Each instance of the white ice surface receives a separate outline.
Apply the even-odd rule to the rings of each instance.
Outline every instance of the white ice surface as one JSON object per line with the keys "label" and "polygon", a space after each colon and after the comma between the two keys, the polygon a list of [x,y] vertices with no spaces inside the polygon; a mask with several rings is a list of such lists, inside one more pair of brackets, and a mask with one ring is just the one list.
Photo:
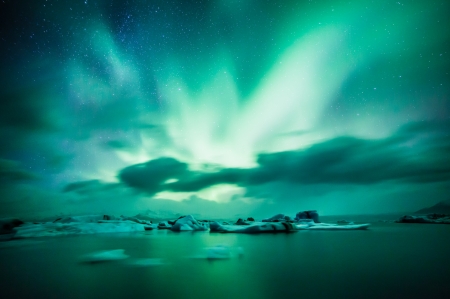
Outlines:
{"label": "white ice surface", "polygon": [[224,260],[232,258],[237,256],[238,257],[242,257],[244,253],[243,248],[241,247],[233,248],[228,246],[222,245],[216,245],[216,246],[204,248],[199,254],[190,257],[194,259],[218,260]]}
{"label": "white ice surface", "polygon": [[22,226],[15,229],[17,232],[14,237],[15,238],[43,237],[48,236],[57,236],[64,235],[85,234],[108,233],[145,231],[145,225],[130,221],[107,221],[99,223],[93,222],[80,222],[58,223],[53,223],[51,222],[39,224],[35,224]]}
{"label": "white ice surface", "polygon": [[177,220],[176,222],[171,228],[172,231],[204,231],[208,229],[206,226],[196,221],[196,220],[192,215],[188,215],[184,217]]}
{"label": "white ice surface", "polygon": [[297,224],[296,226],[298,230],[363,230],[367,229],[370,225],[371,224],[353,224],[343,225],[335,224],[321,223],[307,222],[309,223],[305,223]]}
{"label": "white ice surface", "polygon": [[124,264],[131,267],[147,267],[163,265],[166,263],[160,258],[137,258],[135,259],[131,259]]}
{"label": "white ice surface", "polygon": [[124,253],[124,249],[117,249],[115,250],[110,250],[100,251],[85,255],[85,256],[81,257],[81,262],[86,263],[94,263],[109,262],[123,260],[129,258],[129,256]]}
{"label": "white ice surface", "polygon": [[207,256],[208,259],[226,259],[230,258],[230,250],[229,248],[225,246],[220,245],[218,246],[206,248]]}
{"label": "white ice surface", "polygon": [[[275,232],[294,232],[300,230],[363,230],[368,228],[371,224],[355,224],[343,225],[323,223],[314,223],[312,220],[308,219],[300,222],[294,225],[290,223],[282,222],[273,222],[269,223],[265,222],[257,222],[251,225],[246,226],[234,225],[223,225],[217,222],[210,223],[210,228],[211,232],[238,233],[252,233]],[[288,228],[285,228],[287,224]]]}
{"label": "white ice surface", "polygon": [[250,225],[245,226],[239,225],[224,225],[217,222],[211,222],[210,225],[210,231],[213,232],[236,233],[248,233],[279,232],[293,232],[297,231],[296,227],[290,223],[286,222],[273,222],[269,223],[265,222],[256,222]]}

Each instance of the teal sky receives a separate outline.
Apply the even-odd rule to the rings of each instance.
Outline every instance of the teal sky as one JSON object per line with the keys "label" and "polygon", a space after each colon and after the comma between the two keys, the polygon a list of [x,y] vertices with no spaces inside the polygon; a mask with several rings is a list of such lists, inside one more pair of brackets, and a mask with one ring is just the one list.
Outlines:
{"label": "teal sky", "polygon": [[322,214],[409,212],[448,199],[450,188],[450,77],[450,22],[448,16],[450,4],[445,1],[280,1],[233,0],[189,1],[44,1],[6,1],[0,2],[0,57],[1,61],[0,160],[1,216],[39,216],[63,213],[134,213],[149,209],[200,214],[205,217],[266,216],[277,213],[294,214],[303,209],[316,209]]}

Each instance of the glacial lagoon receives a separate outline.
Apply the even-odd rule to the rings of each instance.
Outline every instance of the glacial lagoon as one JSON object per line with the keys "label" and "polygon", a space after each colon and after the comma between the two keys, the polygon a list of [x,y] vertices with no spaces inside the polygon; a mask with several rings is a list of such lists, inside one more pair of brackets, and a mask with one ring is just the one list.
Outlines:
{"label": "glacial lagoon", "polygon": [[[450,259],[448,255],[450,242],[450,225],[408,224],[373,222],[368,230],[342,231],[312,231],[308,230],[285,234],[228,234],[204,232],[175,232],[168,230],[154,230],[136,233],[101,234],[15,240],[0,243],[1,285],[1,298],[245,298],[424,298],[441,297],[450,293]],[[129,258],[105,263],[83,263],[82,257],[94,252],[122,249]],[[204,251],[218,246],[227,249],[227,255],[223,258],[208,258]]]}

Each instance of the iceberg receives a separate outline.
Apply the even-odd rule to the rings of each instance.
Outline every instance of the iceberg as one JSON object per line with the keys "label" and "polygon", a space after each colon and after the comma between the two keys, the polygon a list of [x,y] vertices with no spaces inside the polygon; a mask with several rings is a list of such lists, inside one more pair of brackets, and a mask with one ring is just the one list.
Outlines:
{"label": "iceberg", "polygon": [[207,255],[206,253],[207,260],[208,259],[229,259],[230,257],[230,249],[227,247],[222,245],[218,245],[218,246],[206,248]]}
{"label": "iceberg", "polygon": [[291,220],[291,218],[282,214],[278,214],[266,219],[262,220],[262,222],[256,222],[250,223],[240,219],[233,225],[222,224],[218,222],[214,222],[210,223],[210,232],[235,233],[247,233],[251,234],[269,232],[295,232],[301,230],[366,230],[371,224],[353,224],[355,223],[335,224],[323,223],[319,222],[319,216],[316,210],[310,210],[308,211],[303,211],[296,214],[295,220]]}
{"label": "iceberg", "polygon": [[204,231],[208,230],[207,224],[205,223],[199,222],[191,215],[187,215],[187,216],[180,218],[174,223],[170,229],[173,231]]}
{"label": "iceberg", "polygon": [[242,226],[244,225],[225,225],[218,222],[214,222],[210,223],[210,232],[233,233],[265,233],[270,232],[268,233],[281,232],[296,232],[297,230],[296,226],[289,222],[281,221],[283,222],[274,222],[270,223],[264,222],[256,222],[253,224]]}
{"label": "iceberg", "polygon": [[304,219],[311,219],[316,223],[320,223],[319,218],[318,212],[315,210],[308,210],[306,211],[298,212],[296,215],[295,220],[296,222],[300,221]]}
{"label": "iceberg", "polygon": [[137,223],[130,221],[109,221],[105,222],[80,222],[58,223],[53,223],[51,222],[39,224],[32,224],[15,227],[16,233],[13,238],[45,237],[50,236],[57,236],[81,234],[111,233],[128,232],[136,232],[145,231],[146,225]]}
{"label": "iceberg", "polygon": [[315,223],[314,221],[307,219],[310,221],[301,221],[296,224],[296,228],[299,230],[364,230],[366,229],[371,225],[367,223],[365,224],[337,224],[319,223]]}
{"label": "iceberg", "polygon": [[[357,224],[341,221],[337,224],[320,223],[317,211],[311,210],[297,213],[294,219],[281,213],[260,221],[256,221],[250,217],[246,220],[240,218],[233,224],[226,222],[221,222],[205,220],[196,220],[193,215],[182,216],[175,220],[169,221],[162,221],[157,224],[153,224],[148,220],[142,220],[134,217],[103,215],[93,215],[62,217],[50,222],[36,223],[25,222],[15,219],[2,219],[3,229],[0,240],[5,240],[38,237],[61,236],[80,234],[115,233],[132,232],[142,232],[155,229],[169,229],[176,232],[183,231],[204,231],[228,233],[247,233],[252,234],[268,232],[295,232],[299,230],[356,230],[367,229],[371,224]],[[450,223],[450,216],[433,214],[426,216],[405,216],[399,221],[404,222],[437,223]]]}
{"label": "iceberg", "polygon": [[169,221],[161,221],[163,222],[159,222],[158,227],[158,229],[171,229],[172,225],[167,222]]}

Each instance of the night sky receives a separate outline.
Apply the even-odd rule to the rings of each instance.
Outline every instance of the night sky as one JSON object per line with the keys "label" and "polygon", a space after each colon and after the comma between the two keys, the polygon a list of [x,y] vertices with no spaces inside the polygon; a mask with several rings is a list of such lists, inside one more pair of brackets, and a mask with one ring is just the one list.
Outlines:
{"label": "night sky", "polygon": [[294,214],[300,210],[317,209],[322,214],[410,212],[450,198],[450,2],[445,0],[409,1],[335,1],[219,0],[202,1],[52,0],[15,1],[1,0],[0,5],[0,101],[0,216],[36,216],[85,213],[129,214],[149,210],[200,214],[208,217],[267,216],[278,213]]}

